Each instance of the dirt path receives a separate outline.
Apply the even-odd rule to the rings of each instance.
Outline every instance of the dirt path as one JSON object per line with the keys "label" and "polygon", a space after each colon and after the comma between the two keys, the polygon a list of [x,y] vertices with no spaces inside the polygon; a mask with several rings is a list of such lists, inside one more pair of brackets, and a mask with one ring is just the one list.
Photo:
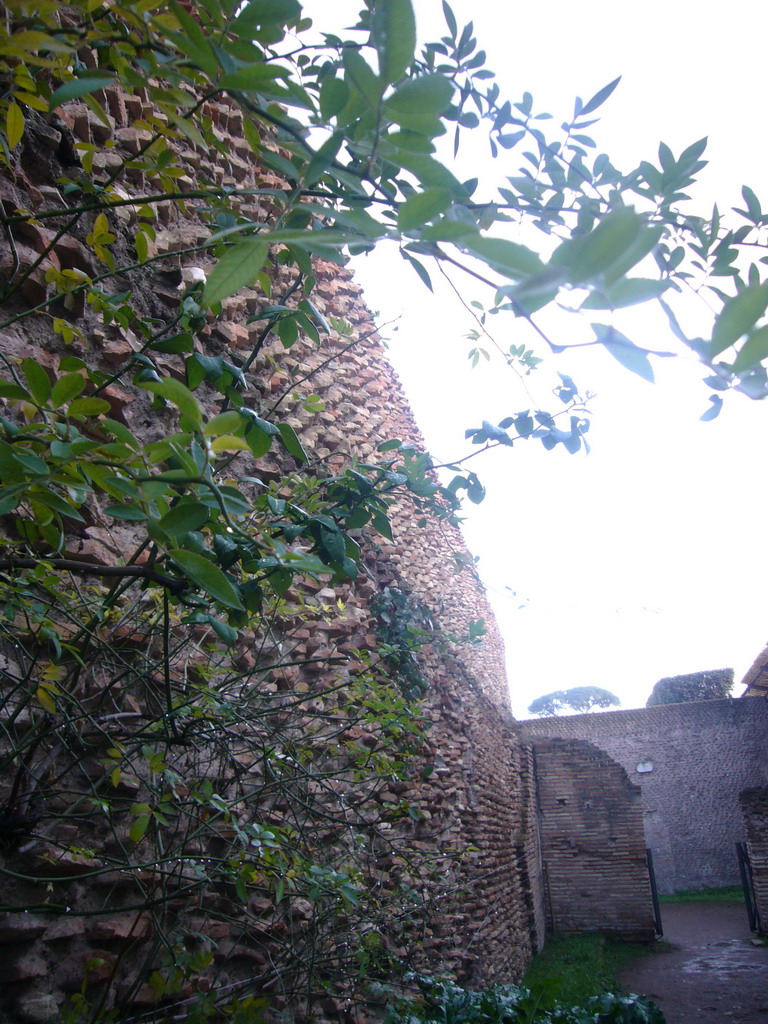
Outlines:
{"label": "dirt path", "polygon": [[674,946],[671,951],[646,956],[628,965],[620,974],[620,980],[625,989],[646,995],[661,1006],[669,1024],[720,1024],[731,1021],[741,1024],[768,1024],[768,946],[753,946],[744,905],[691,902],[662,904],[663,936]]}

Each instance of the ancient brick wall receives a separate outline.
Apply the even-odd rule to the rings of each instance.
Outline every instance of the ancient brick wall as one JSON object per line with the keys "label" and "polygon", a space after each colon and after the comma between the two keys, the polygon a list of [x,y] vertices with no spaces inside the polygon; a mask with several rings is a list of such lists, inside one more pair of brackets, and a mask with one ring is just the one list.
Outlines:
{"label": "ancient brick wall", "polygon": [[590,743],[578,740],[538,739],[533,744],[538,785],[538,805],[548,928],[554,934],[599,930],[642,941],[652,939],[655,931],[643,830],[640,788],[632,784],[621,766]]}
{"label": "ancient brick wall", "polygon": [[734,844],[743,838],[743,826],[737,796],[745,788],[763,785],[768,781],[768,703],[762,697],[704,701],[531,720],[520,723],[522,735],[534,741],[547,736],[588,740],[623,765],[632,781],[642,789],[646,836],[653,853],[659,890],[665,892],[738,884],[739,876]]}
{"label": "ancient brick wall", "polygon": [[531,953],[543,943],[543,930],[536,932],[537,922],[531,913],[531,891],[524,855],[528,839],[527,798],[524,752],[516,741],[512,716],[494,714],[469,677],[454,670],[441,679],[440,711],[434,743],[446,766],[438,770],[442,778],[433,788],[433,810],[445,815],[450,808],[448,824],[436,838],[439,845],[465,848],[454,896],[438,929],[442,937],[435,942],[445,965],[451,965],[466,982],[477,985],[490,978],[518,977]]}
{"label": "ancient brick wall", "polygon": [[[376,791],[376,808],[389,834],[398,835],[404,857],[388,853],[372,865],[369,880],[386,888],[407,871],[418,879],[426,904],[439,889],[441,904],[408,932],[435,967],[472,982],[516,979],[540,940],[541,900],[530,892],[536,877],[536,857],[525,808],[532,777],[510,724],[501,639],[486,601],[473,575],[455,570],[466,552],[459,530],[447,523],[418,523],[409,505],[392,508],[392,538],[370,541],[359,580],[333,586],[309,585],[301,595],[304,620],[290,609],[273,623],[273,634],[290,652],[290,663],[311,659],[306,668],[287,667],[262,678],[265,693],[312,700],[312,729],[319,720],[344,721],[338,674],[324,670],[321,663],[352,650],[372,650],[378,643],[370,599],[386,586],[400,588],[423,600],[441,629],[463,635],[470,619],[484,619],[488,632],[482,647],[458,646],[423,656],[423,667],[432,687],[423,708],[433,725],[412,776]],[[154,873],[113,872],[106,840],[81,817],[64,821],[69,809],[59,799],[41,805],[42,823],[6,861],[9,871],[2,888],[3,906],[36,908],[9,914],[0,930],[5,1005],[18,1021],[48,1020],[85,981],[94,986],[146,956],[156,941],[157,910],[149,917],[132,909]],[[276,407],[316,457],[336,469],[350,452],[373,458],[378,444],[396,437],[420,446],[420,435],[351,272],[318,260],[313,301],[321,313],[343,318],[352,325],[351,337],[331,334],[320,347],[302,335],[289,350],[270,339],[251,366],[253,387],[245,403],[267,416]],[[13,175],[0,180],[0,200],[7,215],[18,209],[45,210],[67,203],[55,185],[61,148],[79,142],[97,146],[93,164],[97,180],[118,168],[145,140],[131,122],[147,112],[140,96],[126,97],[109,88],[101,96],[111,121],[106,127],[81,103],[66,107],[59,126],[31,131]],[[259,896],[262,931],[245,933],[220,895],[210,894],[194,907],[174,909],[180,927],[195,928],[215,946],[213,967],[219,980],[236,987],[243,978],[271,970],[288,935],[299,941],[311,926],[311,907]],[[62,354],[87,356],[102,370],[114,374],[142,344],[129,329],[103,329],[84,304],[75,303],[64,315],[88,337],[65,346],[45,318],[9,325],[2,333],[2,353],[12,366],[29,356],[54,371]],[[149,255],[165,255],[141,297],[157,318],[170,318],[179,301],[179,289],[207,270],[206,254],[182,252],[208,235],[199,200],[158,203],[158,231]],[[207,105],[222,151],[179,145],[186,189],[205,179],[240,187],[279,187],[280,181],[247,163],[238,110],[223,104]],[[210,317],[197,343],[198,352],[221,354],[240,367],[256,346],[264,323],[247,321],[271,300],[257,289],[245,289],[225,302],[220,317]],[[83,239],[87,223],[56,238],[56,228],[22,225],[15,254],[21,272],[31,267],[43,246],[54,243],[45,265],[97,271]],[[111,564],[133,545],[132,525],[101,519],[68,536],[66,556],[98,565]],[[146,394],[118,383],[105,390],[114,417],[144,436],[159,420]],[[139,795],[139,781],[125,776],[114,795],[117,840],[127,843],[127,808]],[[137,208],[127,203],[108,215],[119,246],[130,252],[137,223]],[[70,799],[77,802],[99,784],[106,769],[94,756],[72,777]],[[116,715],[152,716],[153,709],[140,694],[117,693]],[[128,170],[116,183],[125,200],[153,189],[142,172]],[[286,467],[271,455],[241,469],[268,481],[279,477]],[[23,288],[27,303],[41,302],[51,291],[43,272],[34,270]],[[137,1014],[155,1005],[150,985],[120,989]],[[375,726],[341,733],[344,743],[376,746]],[[236,657],[251,670],[258,638],[245,635]],[[183,371],[178,357],[156,353],[159,371],[178,377]],[[268,214],[258,198],[244,197],[240,212],[258,221]],[[291,271],[277,267],[273,275],[274,296],[291,287]],[[285,809],[273,799],[265,811],[268,821],[280,822]],[[46,912],[47,886],[68,914]],[[312,411],[303,400],[317,395],[325,407]],[[19,667],[10,659],[5,679],[15,679]],[[404,821],[398,808],[411,806],[418,813]],[[208,416],[218,407],[200,393]],[[414,950],[394,947],[393,953],[407,959]],[[330,1000],[326,1015],[343,1011]],[[46,141],[45,160],[40,155],[41,131]],[[3,797],[12,784],[2,779]]]}
{"label": "ancient brick wall", "polygon": [[768,934],[768,786],[743,791],[740,795],[739,800],[744,820],[745,834],[754,889],[755,901],[759,916],[759,929],[761,934]]}

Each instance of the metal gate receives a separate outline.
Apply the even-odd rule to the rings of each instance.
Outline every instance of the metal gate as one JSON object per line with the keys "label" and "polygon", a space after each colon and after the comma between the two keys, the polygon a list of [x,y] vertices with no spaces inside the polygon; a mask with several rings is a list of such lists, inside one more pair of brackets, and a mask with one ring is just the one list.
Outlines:
{"label": "metal gate", "polygon": [[663,936],[663,930],[658,892],[656,881],[652,852],[650,848],[646,848],[646,854],[649,877],[652,899],[656,932],[659,936]]}
{"label": "metal gate", "polygon": [[761,922],[755,894],[753,875],[746,842],[737,842],[736,847],[742,886],[750,929],[754,931],[760,931]]}

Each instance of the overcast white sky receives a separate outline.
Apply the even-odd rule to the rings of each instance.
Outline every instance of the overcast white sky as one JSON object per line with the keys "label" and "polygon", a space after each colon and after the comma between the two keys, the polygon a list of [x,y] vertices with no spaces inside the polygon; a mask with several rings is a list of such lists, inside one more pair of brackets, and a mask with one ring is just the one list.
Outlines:
{"label": "overcast white sky", "polygon": [[[393,357],[432,452],[446,459],[463,452],[463,429],[531,407],[552,407],[550,373],[570,373],[582,390],[595,392],[589,457],[518,445],[479,458],[475,467],[489,490],[485,504],[472,509],[465,529],[505,637],[514,713],[523,718],[532,698],[555,689],[596,683],[617,693],[624,707],[641,706],[658,677],[707,668],[734,667],[739,680],[768,638],[768,587],[762,582],[766,491],[764,463],[768,407],[734,394],[717,421],[702,424],[698,419],[709,403],[695,362],[656,360],[657,385],[644,383],[597,349],[566,353],[527,379],[535,400],[528,398],[514,377],[499,370],[469,370],[465,334],[473,325],[446,293],[430,302],[410,272],[382,254],[358,270],[371,306],[386,320],[400,316],[397,333],[389,332]],[[709,166],[694,197],[703,213],[715,198],[722,209],[739,202],[741,184],[749,184],[766,203],[763,46],[768,19],[763,3],[734,0],[726,9],[689,0],[651,0],[632,10],[609,0],[551,0],[546,6],[455,0],[452,6],[460,23],[473,17],[478,38],[506,96],[516,101],[525,89],[533,93],[537,108],[568,117],[575,94],[587,98],[620,73],[624,79],[591,132],[616,165],[625,169],[655,157],[661,139],[676,152],[707,134]],[[622,328],[636,343],[662,349],[670,343],[661,319],[636,308],[625,315]],[[439,0],[414,0],[422,35],[442,31]],[[533,341],[524,324],[498,320],[498,340],[506,345]],[[350,24],[359,5],[336,0],[332,9],[335,24]],[[508,154],[509,167],[489,168],[489,178],[516,171]],[[308,3],[318,25],[325,24],[316,4]]]}

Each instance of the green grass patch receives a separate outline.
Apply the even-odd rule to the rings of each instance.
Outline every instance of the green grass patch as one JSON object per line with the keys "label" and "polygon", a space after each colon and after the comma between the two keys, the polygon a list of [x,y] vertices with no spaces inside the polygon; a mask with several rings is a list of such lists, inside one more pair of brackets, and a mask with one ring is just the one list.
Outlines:
{"label": "green grass patch", "polygon": [[531,961],[521,982],[539,998],[539,1006],[547,1010],[557,1002],[567,1005],[581,1005],[589,998],[607,992],[617,993],[622,990],[617,977],[619,971],[628,963],[640,957],[669,948],[669,944],[661,942],[649,943],[621,942],[597,933],[589,933],[575,936],[550,938],[542,951]]}
{"label": "green grass patch", "polygon": [[690,902],[695,901],[716,902],[743,902],[744,896],[740,886],[732,886],[679,892],[669,895],[659,895],[660,902]]}

